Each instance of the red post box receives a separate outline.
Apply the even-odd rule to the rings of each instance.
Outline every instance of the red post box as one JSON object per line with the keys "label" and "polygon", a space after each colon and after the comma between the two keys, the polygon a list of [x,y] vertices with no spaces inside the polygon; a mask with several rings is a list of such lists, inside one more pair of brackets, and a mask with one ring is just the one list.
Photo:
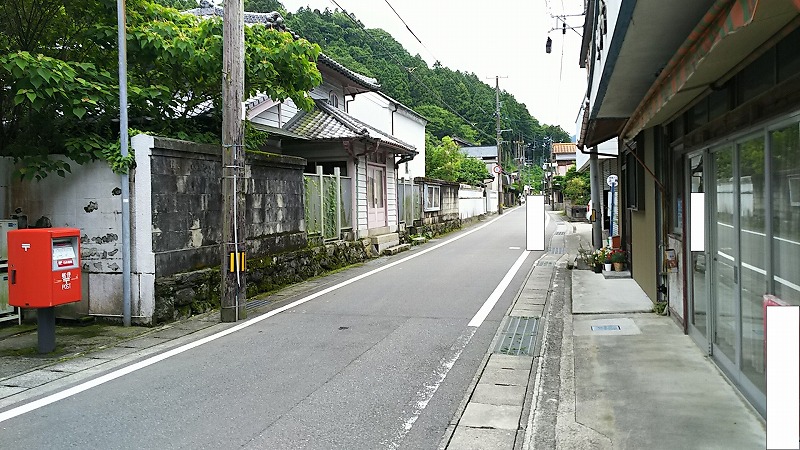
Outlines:
{"label": "red post box", "polygon": [[25,308],[47,308],[81,300],[80,230],[73,228],[41,228],[14,230],[7,232],[8,243],[9,305]]}

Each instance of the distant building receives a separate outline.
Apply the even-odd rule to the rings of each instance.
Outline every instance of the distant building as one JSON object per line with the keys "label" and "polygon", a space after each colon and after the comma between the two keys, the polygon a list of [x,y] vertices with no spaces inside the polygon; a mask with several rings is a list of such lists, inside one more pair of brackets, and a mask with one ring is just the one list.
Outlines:
{"label": "distant building", "polygon": [[565,176],[570,167],[575,166],[576,160],[577,146],[573,143],[553,143],[551,153],[551,162],[553,164],[555,175]]}

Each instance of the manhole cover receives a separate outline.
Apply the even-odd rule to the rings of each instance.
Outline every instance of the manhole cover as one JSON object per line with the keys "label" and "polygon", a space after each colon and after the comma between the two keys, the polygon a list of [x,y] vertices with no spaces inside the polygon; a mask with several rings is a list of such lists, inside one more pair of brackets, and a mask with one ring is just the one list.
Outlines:
{"label": "manhole cover", "polygon": [[592,331],[617,331],[621,329],[619,325],[601,325],[597,326],[591,326]]}
{"label": "manhole cover", "polygon": [[502,354],[517,356],[525,355],[532,356],[538,319],[529,317],[507,317],[504,325],[501,330],[499,339],[494,352]]}

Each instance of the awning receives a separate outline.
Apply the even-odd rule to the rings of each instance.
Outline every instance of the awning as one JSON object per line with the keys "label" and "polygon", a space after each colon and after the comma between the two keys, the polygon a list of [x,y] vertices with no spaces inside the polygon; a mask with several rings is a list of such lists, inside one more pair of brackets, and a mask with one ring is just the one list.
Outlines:
{"label": "awning", "polygon": [[[627,139],[636,136],[676,94],[686,87],[688,81],[707,57],[712,53],[723,40],[747,26],[752,22],[759,4],[759,0],[717,0],[704,16],[662,71],[628,122],[622,135]],[[800,0],[793,0],[796,6],[800,5]]]}

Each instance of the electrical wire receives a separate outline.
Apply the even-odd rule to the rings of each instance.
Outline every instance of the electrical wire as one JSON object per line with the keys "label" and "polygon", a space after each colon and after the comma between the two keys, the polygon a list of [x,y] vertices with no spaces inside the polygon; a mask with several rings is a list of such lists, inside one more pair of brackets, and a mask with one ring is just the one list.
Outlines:
{"label": "electrical wire", "polygon": [[437,101],[447,110],[458,117],[480,134],[481,134],[492,140],[497,138],[476,127],[476,124],[467,119],[459,113],[444,100],[440,95],[421,80],[401,62],[395,53],[389,53],[385,46],[371,35],[365,27],[360,22],[356,20],[335,0],[330,0],[333,4],[343,12],[346,17],[358,27],[363,30],[366,35],[392,57],[399,66],[404,68],[413,79],[427,91],[434,96]]}
{"label": "electrical wire", "polygon": [[[426,51],[433,57],[435,61],[439,62],[442,60],[436,56],[430,49],[417,35],[410,27],[406,21],[400,15],[397,11],[389,1],[390,0],[383,0],[389,7],[392,11],[403,24],[409,32]],[[451,82],[457,83],[451,75],[453,71],[450,70],[446,71],[447,75]],[[489,114],[480,104],[476,103],[474,105],[485,114]]]}

